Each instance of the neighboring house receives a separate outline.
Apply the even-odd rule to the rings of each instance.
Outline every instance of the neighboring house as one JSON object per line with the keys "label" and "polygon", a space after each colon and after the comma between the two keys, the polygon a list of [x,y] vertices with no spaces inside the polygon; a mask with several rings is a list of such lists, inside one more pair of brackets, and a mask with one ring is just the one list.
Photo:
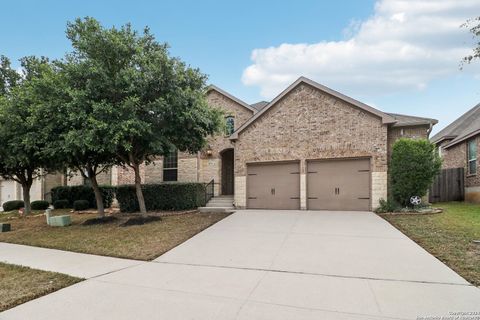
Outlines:
{"label": "neighboring house", "polygon": [[[30,194],[31,198],[31,201],[40,200],[50,200],[50,190],[54,187],[63,184],[63,174],[50,174],[34,180],[32,185]],[[23,195],[21,185],[17,182],[12,180],[8,180],[0,179],[0,205],[7,201],[16,200],[23,200]]]}
{"label": "neighboring house", "polygon": [[[387,197],[387,183],[388,160],[393,142],[400,137],[427,138],[436,120],[432,119],[385,113],[303,77],[296,81],[270,102],[264,101],[250,105],[215,86],[211,86],[206,94],[210,106],[222,109],[225,113],[226,133],[210,138],[206,149],[196,154],[175,153],[140,169],[144,183],[157,183],[163,181],[182,181],[215,182],[215,195],[232,195],[237,208],[296,209],[368,210],[377,207],[379,200]],[[133,183],[133,172],[116,166],[111,171],[111,184]]]}
{"label": "neighboring house", "polygon": [[437,145],[440,154],[443,160],[443,168],[464,168],[465,178],[465,200],[467,201],[480,203],[480,169],[479,165],[480,137],[480,103],[453,122],[431,138],[431,141]]}

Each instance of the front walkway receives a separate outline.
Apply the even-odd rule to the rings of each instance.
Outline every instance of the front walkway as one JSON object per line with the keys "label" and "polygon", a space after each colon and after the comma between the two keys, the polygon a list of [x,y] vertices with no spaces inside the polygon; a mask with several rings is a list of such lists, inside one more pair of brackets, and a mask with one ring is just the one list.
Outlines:
{"label": "front walkway", "polygon": [[470,285],[462,278],[386,222],[370,212],[255,211],[238,211],[152,262],[127,267],[122,270],[95,277],[7,311],[0,315],[0,319],[169,319],[262,319],[266,320],[299,319],[415,319],[420,316],[448,316],[450,312],[480,312],[480,289]]}
{"label": "front walkway", "polygon": [[139,261],[108,257],[50,249],[14,244],[0,242],[0,262],[26,266],[37,269],[56,272],[66,274],[80,278],[88,279],[106,274],[144,263],[145,262]]}

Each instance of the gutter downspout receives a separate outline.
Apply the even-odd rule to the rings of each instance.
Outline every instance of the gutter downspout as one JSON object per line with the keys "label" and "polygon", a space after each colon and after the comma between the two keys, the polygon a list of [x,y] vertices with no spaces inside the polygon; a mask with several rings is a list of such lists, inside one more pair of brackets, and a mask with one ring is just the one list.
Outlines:
{"label": "gutter downspout", "polygon": [[427,131],[427,139],[429,139],[430,134],[433,129],[433,125],[434,125],[431,121],[429,124],[429,129]]}

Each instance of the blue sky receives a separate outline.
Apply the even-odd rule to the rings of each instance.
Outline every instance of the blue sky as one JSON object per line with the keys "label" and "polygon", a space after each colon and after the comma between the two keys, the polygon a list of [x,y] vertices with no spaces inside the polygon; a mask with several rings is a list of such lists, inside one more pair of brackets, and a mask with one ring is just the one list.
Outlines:
{"label": "blue sky", "polygon": [[171,47],[171,53],[208,74],[211,82],[249,103],[272,98],[300,75],[304,75],[382,110],[438,118],[441,122],[438,129],[451,121],[480,101],[479,62],[460,71],[457,65],[461,58],[472,47],[472,40],[467,31],[458,27],[473,12],[480,12],[478,1],[462,0],[462,6],[455,0],[412,0],[410,4],[400,0],[324,1],[149,1],[24,1],[3,1],[0,23],[0,52],[14,60],[26,55],[45,55],[57,59],[71,49],[65,35],[65,23],[77,17],[93,16],[106,26],[119,25],[129,22],[138,30],[148,25],[159,41],[168,42]]}

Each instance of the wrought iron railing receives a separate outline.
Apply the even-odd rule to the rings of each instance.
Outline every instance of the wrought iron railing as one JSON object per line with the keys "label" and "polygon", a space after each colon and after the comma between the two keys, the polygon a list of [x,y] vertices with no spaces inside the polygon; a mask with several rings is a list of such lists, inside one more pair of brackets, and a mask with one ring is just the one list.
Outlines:
{"label": "wrought iron railing", "polygon": [[214,179],[213,179],[205,185],[205,203],[206,205],[209,201],[214,195]]}

